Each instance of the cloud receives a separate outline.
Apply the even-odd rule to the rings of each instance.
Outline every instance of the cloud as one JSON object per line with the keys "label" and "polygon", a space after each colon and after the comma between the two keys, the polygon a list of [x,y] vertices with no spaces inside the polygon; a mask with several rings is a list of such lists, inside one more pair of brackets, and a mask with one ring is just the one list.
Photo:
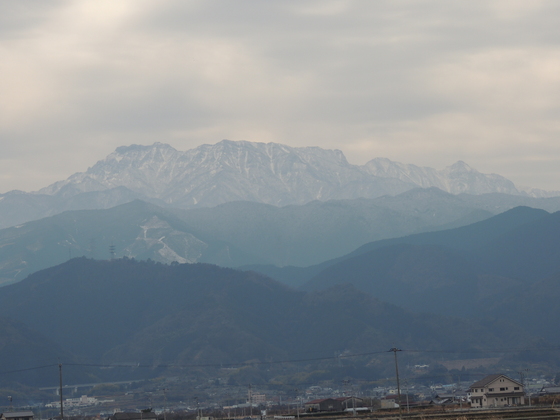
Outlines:
{"label": "cloud", "polygon": [[558,163],[558,130],[560,43],[556,19],[560,6],[551,1],[495,1],[485,2],[411,1],[330,1],[240,2],[131,0],[118,3],[102,0],[44,2],[39,6],[26,1],[0,5],[0,142],[0,192],[13,188],[36,189],[89,167],[120,145],[163,141],[183,150],[223,139],[281,142],[294,146],[317,146],[342,149],[352,163],[361,163],[381,155],[398,161],[442,167],[461,159],[483,171],[500,173],[524,184],[559,189],[557,170],[539,174],[539,161]]}

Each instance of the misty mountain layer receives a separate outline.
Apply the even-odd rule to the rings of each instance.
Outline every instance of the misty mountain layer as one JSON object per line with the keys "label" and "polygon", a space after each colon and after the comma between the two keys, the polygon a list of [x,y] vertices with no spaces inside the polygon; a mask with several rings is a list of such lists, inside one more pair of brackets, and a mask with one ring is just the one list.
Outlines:
{"label": "misty mountain layer", "polygon": [[210,207],[233,201],[248,201],[279,206],[305,204],[315,200],[325,201],[335,199],[375,198],[387,195],[394,196],[414,188],[435,188],[454,194],[464,193],[474,195],[496,193],[520,196],[546,197],[560,195],[560,193],[532,190],[528,193],[520,190],[510,181],[500,175],[480,173],[461,161],[441,170],[404,164],[381,158],[374,159],[362,166],[349,164],[340,150],[327,150],[316,147],[290,147],[282,144],[224,140],[214,145],[203,145],[187,151],[179,151],[166,144],[156,143],[150,146],[133,145],[120,148],[84,172],[76,173],[65,180],[57,182],[34,193],[15,191],[0,195],[0,227],[7,227],[53,215],[68,210],[108,208],[138,199],[161,205],[181,208]]}
{"label": "misty mountain layer", "polygon": [[[490,217],[496,212],[505,211],[521,202],[528,202],[552,210],[560,208],[560,198],[542,199],[501,194],[467,195],[453,195],[434,188],[410,190],[396,197],[385,196],[375,199],[335,200],[326,202],[314,201],[305,205],[279,207],[251,202],[231,202],[212,208],[187,210],[164,208],[141,201],[135,201],[105,210],[84,210],[67,212],[0,231],[0,285],[21,280],[31,273],[63,262],[77,256],[104,259],[111,258],[109,250],[114,248],[114,256],[153,260],[165,263],[177,262],[182,263],[206,262],[231,267],[260,265],[257,270],[262,271],[262,264],[274,267],[313,265],[344,255],[371,241],[404,236],[419,232],[447,229],[470,224]],[[281,278],[293,286],[301,283],[300,277],[289,275]],[[276,278],[276,273],[265,271]]]}

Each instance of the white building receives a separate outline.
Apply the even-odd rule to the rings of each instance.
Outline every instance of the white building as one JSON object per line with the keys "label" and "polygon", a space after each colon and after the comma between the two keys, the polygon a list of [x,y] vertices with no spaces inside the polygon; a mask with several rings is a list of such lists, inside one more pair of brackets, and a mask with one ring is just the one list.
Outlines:
{"label": "white building", "polygon": [[471,402],[471,407],[475,408],[498,407],[520,405],[524,405],[524,390],[522,384],[502,374],[496,374],[487,376],[483,379],[472,384],[469,389],[468,395]]}

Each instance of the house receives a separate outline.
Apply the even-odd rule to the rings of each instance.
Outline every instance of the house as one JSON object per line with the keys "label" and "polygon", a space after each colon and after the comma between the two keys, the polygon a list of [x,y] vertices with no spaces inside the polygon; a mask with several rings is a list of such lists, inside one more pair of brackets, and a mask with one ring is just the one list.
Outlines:
{"label": "house", "polygon": [[0,420],[33,420],[34,415],[33,412],[29,411],[20,411],[18,412],[10,412],[2,413],[0,416]]}
{"label": "house", "polygon": [[556,395],[560,394],[560,387],[558,386],[543,386],[539,392],[538,394],[539,396],[550,395]]}
{"label": "house", "polygon": [[391,397],[388,396],[388,397],[380,399],[381,409],[390,409],[399,407],[399,406],[396,401],[396,397]]}
{"label": "house", "polygon": [[141,412],[118,412],[109,417],[108,420],[157,420],[157,416],[154,412],[146,410],[142,410]]}
{"label": "house", "polygon": [[337,399],[329,398],[324,399],[318,399],[310,401],[305,403],[305,411],[308,412],[331,411],[339,412],[343,410],[343,406],[341,401]]}
{"label": "house", "polygon": [[339,412],[348,409],[361,408],[363,405],[363,401],[361,398],[353,397],[340,397],[338,398],[334,398],[318,399],[310,401],[305,403],[305,408],[306,412],[332,411]]}
{"label": "house", "polygon": [[363,406],[363,399],[351,396],[346,396],[348,397],[342,397],[336,398],[336,400],[340,401],[341,405],[343,409],[347,409],[362,408]]}
{"label": "house", "polygon": [[486,377],[481,380],[474,383],[470,386],[468,394],[471,402],[471,407],[475,408],[500,407],[524,404],[524,390],[522,384],[502,374],[494,374]]}

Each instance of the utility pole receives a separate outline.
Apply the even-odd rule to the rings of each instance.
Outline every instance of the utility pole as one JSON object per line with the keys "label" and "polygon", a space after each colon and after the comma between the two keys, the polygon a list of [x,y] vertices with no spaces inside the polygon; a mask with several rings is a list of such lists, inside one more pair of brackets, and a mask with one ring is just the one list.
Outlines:
{"label": "utility pole", "polygon": [[406,393],[406,399],[407,409],[407,413],[410,413],[409,404],[409,396],[408,381],[409,380],[405,379]]}
{"label": "utility pole", "polygon": [[296,402],[297,416],[298,420],[300,417],[300,403],[301,399],[299,395],[295,398],[297,398]]}
{"label": "utility pole", "polygon": [[348,388],[349,380],[343,380],[344,390],[345,401],[345,405],[346,411],[348,408]]}
{"label": "utility pole", "polygon": [[163,412],[164,420],[166,420],[166,390],[168,389],[164,388],[163,387],[164,403],[164,410]]}
{"label": "utility pole", "polygon": [[531,402],[530,391],[529,393],[528,387],[526,387],[524,378],[527,376],[523,373],[525,372],[528,372],[528,369],[524,369],[518,372],[520,375],[521,383],[523,387],[524,392],[527,396],[529,404],[529,407],[531,407]]}
{"label": "utility pole", "polygon": [[64,418],[63,407],[63,403],[62,380],[62,365],[63,364],[59,363],[59,385],[60,405],[60,414],[61,420],[65,419]]}
{"label": "utility pole", "polygon": [[459,395],[460,405],[460,409],[462,409],[462,391],[460,375],[458,377],[458,385]]}
{"label": "utility pole", "polygon": [[200,420],[200,412],[198,396],[195,396],[194,398],[196,402],[197,408],[197,420]]}
{"label": "utility pole", "polygon": [[[529,407],[531,407],[531,396],[529,387],[527,384],[527,392],[529,404]],[[525,370],[527,373],[527,378],[528,376],[529,369],[525,369]]]}
{"label": "utility pole", "polygon": [[403,351],[402,350],[395,347],[394,347],[389,350],[389,352],[394,352],[395,366],[396,374],[397,388],[398,396],[399,414],[399,418],[402,418],[402,409],[401,398],[400,385],[399,376],[398,365],[397,352]]}
{"label": "utility pole", "polygon": [[250,416],[252,419],[252,386],[253,385],[249,384],[248,389],[248,397],[250,409]]}

